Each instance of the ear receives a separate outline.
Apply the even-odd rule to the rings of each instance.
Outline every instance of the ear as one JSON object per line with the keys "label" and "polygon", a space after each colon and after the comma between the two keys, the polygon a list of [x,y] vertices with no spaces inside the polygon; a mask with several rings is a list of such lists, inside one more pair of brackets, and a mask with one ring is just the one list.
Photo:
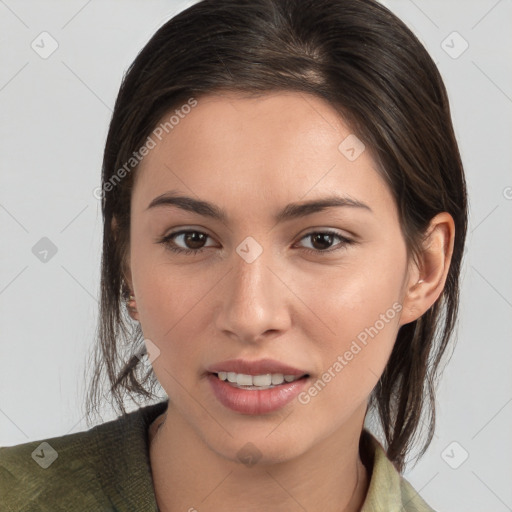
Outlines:
{"label": "ear", "polygon": [[442,212],[435,216],[431,221],[428,228],[421,252],[418,256],[418,264],[411,263],[410,270],[404,296],[402,314],[400,320],[400,326],[416,320],[420,317],[432,306],[442,293],[448,273],[453,252],[455,229],[453,218],[448,212]]}
{"label": "ear", "polygon": [[[122,262],[121,268],[123,284],[123,290],[126,290],[126,294],[135,295],[133,286],[131,270],[129,253],[128,253],[125,261]],[[136,321],[139,321],[139,315],[136,307],[136,303],[135,299],[130,301],[126,302],[126,307],[130,317]],[[114,240],[114,244],[117,239],[118,228],[118,224],[117,220],[115,216],[113,216],[111,222],[111,229]]]}

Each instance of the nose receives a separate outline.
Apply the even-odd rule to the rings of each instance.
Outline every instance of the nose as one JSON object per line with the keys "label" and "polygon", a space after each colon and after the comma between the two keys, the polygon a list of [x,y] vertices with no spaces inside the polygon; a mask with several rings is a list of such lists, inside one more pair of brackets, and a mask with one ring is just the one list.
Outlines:
{"label": "nose", "polygon": [[229,336],[245,343],[258,343],[270,337],[276,337],[290,327],[291,322],[289,307],[291,300],[292,294],[286,285],[286,279],[271,260],[270,251],[265,251],[253,261],[249,263],[234,252],[232,259],[233,265],[223,282],[218,295],[221,304],[216,320],[217,329]]}

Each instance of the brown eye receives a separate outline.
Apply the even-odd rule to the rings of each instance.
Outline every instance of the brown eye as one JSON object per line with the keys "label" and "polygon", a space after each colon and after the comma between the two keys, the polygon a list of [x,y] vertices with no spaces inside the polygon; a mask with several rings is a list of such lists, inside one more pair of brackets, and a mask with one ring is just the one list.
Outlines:
{"label": "brown eye", "polygon": [[[309,240],[311,243],[310,248],[304,248],[308,252],[317,254],[330,253],[342,249],[351,244],[355,243],[355,242],[333,231],[327,230],[325,231],[321,231],[311,232],[305,235],[301,240]],[[335,239],[341,240],[340,242],[334,245],[334,249],[331,248]]]}
{"label": "brown eye", "polygon": [[197,249],[201,248],[205,241],[207,237],[204,233],[196,232],[188,232],[183,234],[183,240],[187,247],[191,249]]}
{"label": "brown eye", "polygon": [[[204,245],[208,238],[210,238],[207,234],[199,231],[191,230],[183,230],[178,232],[172,233],[166,236],[159,241],[172,251],[178,253],[189,254],[193,253],[196,254],[202,252],[207,246]],[[179,246],[176,241],[181,242],[179,243],[186,246],[184,247]]]}
{"label": "brown eye", "polygon": [[319,233],[311,236],[312,244],[315,249],[319,249],[321,250],[329,248],[333,242],[334,236],[326,233]]}

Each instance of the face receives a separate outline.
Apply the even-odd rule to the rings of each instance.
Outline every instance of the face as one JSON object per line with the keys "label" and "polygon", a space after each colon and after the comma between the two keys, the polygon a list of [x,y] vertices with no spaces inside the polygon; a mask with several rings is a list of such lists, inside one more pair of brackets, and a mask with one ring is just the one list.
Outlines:
{"label": "face", "polygon": [[[240,447],[250,440],[268,460],[285,460],[297,456],[348,429],[361,430],[368,398],[384,368],[404,319],[400,308],[411,277],[405,244],[391,192],[381,177],[367,147],[364,151],[338,114],[322,99],[304,94],[283,92],[252,98],[231,94],[204,96],[151,150],[139,166],[132,196],[128,277],[136,298],[138,320],[156,358],[152,362],[156,376],[169,397],[172,410],[211,451],[234,461]],[[251,362],[269,359],[297,369],[304,378],[265,390],[243,390],[221,381],[208,370],[222,371],[224,361],[238,359]],[[162,199],[166,194],[210,202],[215,208],[194,210],[192,201],[180,203]],[[330,199],[332,206],[299,208],[307,203]],[[266,374],[265,365],[257,369],[234,372],[255,375]],[[224,217],[209,214],[222,212]]]}

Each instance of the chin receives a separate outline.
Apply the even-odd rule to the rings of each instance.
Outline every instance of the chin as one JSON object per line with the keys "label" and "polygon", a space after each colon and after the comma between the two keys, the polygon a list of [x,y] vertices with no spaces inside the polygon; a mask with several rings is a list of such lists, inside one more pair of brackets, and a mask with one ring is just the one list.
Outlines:
{"label": "chin", "polygon": [[304,439],[298,439],[286,434],[283,429],[283,435],[279,436],[273,433],[269,436],[269,431],[266,427],[264,432],[257,435],[238,435],[231,438],[228,435],[224,442],[208,443],[211,450],[221,457],[235,463],[240,467],[245,467],[254,469],[255,467],[268,466],[288,462],[302,455],[310,443],[306,443]]}

